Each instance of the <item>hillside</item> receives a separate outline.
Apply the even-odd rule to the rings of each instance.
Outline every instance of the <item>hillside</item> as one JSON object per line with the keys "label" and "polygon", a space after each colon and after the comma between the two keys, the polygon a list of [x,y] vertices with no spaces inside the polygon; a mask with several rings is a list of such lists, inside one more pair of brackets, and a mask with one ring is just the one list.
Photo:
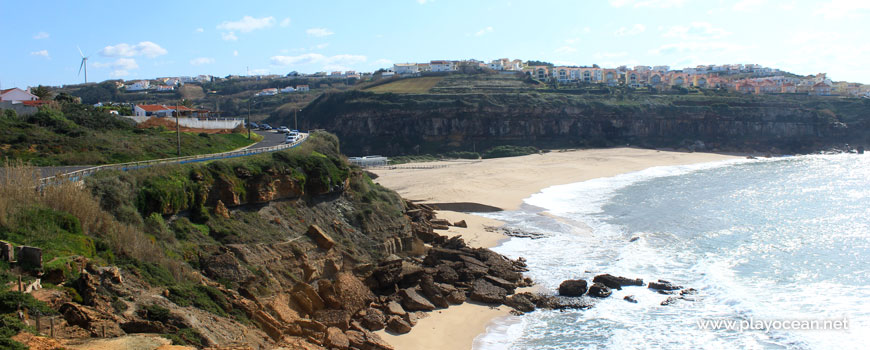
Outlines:
{"label": "hillside", "polygon": [[[177,143],[175,131],[164,128],[137,128],[134,122],[85,105],[68,102],[42,108],[38,113],[28,116],[18,116],[13,113],[0,114],[0,159],[25,162],[39,166],[74,165],[95,165],[174,157],[177,155]],[[257,140],[248,140],[246,133],[206,134],[185,132],[181,134],[182,156],[223,152],[250,145]]]}
{"label": "hillside", "polygon": [[[433,209],[404,201],[395,193],[376,184],[358,168],[351,167],[338,151],[338,140],[331,134],[315,131],[301,147],[270,154],[192,165],[181,165],[126,172],[101,172],[86,179],[84,186],[70,183],[48,187],[35,196],[32,169],[12,166],[0,186],[0,241],[41,248],[43,266],[18,254],[18,263],[0,262],[0,278],[9,288],[0,293],[0,343],[6,348],[23,349],[22,343],[87,346],[101,336],[122,342],[137,334],[158,334],[178,345],[219,348],[363,349],[392,350],[374,331],[385,328],[405,334],[425,312],[463,303],[467,298],[492,304],[515,303],[508,295],[530,282],[521,276],[524,265],[484,249],[469,249],[461,239],[448,239],[433,232]],[[54,339],[26,335],[35,328],[34,318],[53,316]],[[45,288],[29,293],[11,292],[19,275],[28,286],[39,276]],[[27,325],[17,319],[16,310],[28,315]],[[524,299],[524,310],[534,309],[534,302]]]}
{"label": "hillside", "polygon": [[[662,91],[593,85],[552,85],[511,75],[469,75],[453,74],[443,78],[426,93],[353,91],[326,94],[311,103],[300,116],[300,122],[307,128],[323,128],[340,135],[344,152],[354,155],[377,154],[394,155],[483,150],[500,145],[535,146],[541,148],[603,147],[627,144],[644,147],[696,148],[718,151],[753,151],[782,153],[811,152],[830,147],[841,147],[844,143],[867,145],[870,100],[849,98],[796,95],[746,95],[717,90],[677,89]],[[377,87],[383,90],[410,84],[401,80]],[[273,117],[270,121],[281,124],[287,120]]]}

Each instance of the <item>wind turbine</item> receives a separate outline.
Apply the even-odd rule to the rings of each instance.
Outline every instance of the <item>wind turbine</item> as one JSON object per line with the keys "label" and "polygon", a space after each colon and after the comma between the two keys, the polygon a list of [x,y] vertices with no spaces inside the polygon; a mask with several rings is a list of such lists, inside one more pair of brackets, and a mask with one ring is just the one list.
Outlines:
{"label": "wind turbine", "polygon": [[80,47],[77,47],[79,51],[82,58],[80,68],[78,75],[81,75],[82,71],[83,68],[84,70],[84,76],[85,84],[87,84],[87,63],[88,57],[84,55]]}

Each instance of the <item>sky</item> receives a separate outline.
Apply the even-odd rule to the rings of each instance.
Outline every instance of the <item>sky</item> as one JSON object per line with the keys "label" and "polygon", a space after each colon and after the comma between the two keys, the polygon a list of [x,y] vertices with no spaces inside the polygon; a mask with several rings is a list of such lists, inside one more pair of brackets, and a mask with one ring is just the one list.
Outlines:
{"label": "sky", "polygon": [[755,63],[804,75],[826,72],[831,80],[870,83],[870,26],[870,0],[775,1],[771,0],[540,0],[532,1],[506,0],[454,1],[450,0],[308,1],[22,1],[0,0],[0,88],[82,83],[85,77],[79,74],[81,59],[78,47],[88,58],[88,80],[135,79],[173,76],[271,74],[344,70],[373,71],[396,63],[467,59],[490,60],[501,58],[548,61],[561,65],[598,65],[609,68],[621,65],[668,65],[675,69],[705,64]]}

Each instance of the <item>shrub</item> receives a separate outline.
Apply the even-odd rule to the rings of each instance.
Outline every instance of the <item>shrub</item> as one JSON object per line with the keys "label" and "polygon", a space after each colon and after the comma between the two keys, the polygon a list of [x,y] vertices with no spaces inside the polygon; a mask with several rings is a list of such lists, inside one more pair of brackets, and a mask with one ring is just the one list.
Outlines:
{"label": "shrub", "polygon": [[530,146],[522,147],[524,146],[518,146],[505,145],[501,146],[497,146],[489,149],[483,153],[482,158],[486,159],[493,158],[507,157],[520,156],[538,153],[539,151],[536,147]]}

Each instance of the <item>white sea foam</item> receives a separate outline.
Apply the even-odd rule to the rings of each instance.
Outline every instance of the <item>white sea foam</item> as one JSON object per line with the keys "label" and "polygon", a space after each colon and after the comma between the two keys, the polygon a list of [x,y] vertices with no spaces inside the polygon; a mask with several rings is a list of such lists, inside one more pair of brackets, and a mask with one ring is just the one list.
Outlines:
{"label": "white sea foam", "polygon": [[[824,199],[838,193],[837,185],[823,183],[831,172],[842,171],[856,188],[846,189],[840,197],[859,203],[870,198],[863,181],[870,175],[870,159],[838,155],[796,157],[791,159],[739,160],[686,166],[658,167],[633,173],[544,189],[526,200],[527,205],[520,211],[488,214],[513,226],[548,234],[544,239],[510,239],[495,250],[513,258],[524,256],[530,268],[529,277],[551,292],[565,279],[583,278],[589,281],[595,274],[608,273],[652,280],[662,278],[700,290],[694,302],[681,301],[669,306],[658,305],[667,297],[642,287],[627,287],[585,311],[536,311],[510,323],[493,326],[475,342],[475,349],[632,349],[641,348],[708,349],[736,348],[755,349],[795,349],[860,348],[869,338],[860,331],[870,328],[870,271],[854,256],[848,266],[833,266],[839,255],[857,254],[837,242],[870,240],[864,207],[820,217],[775,216],[778,210],[806,211],[794,201]],[[783,200],[731,218],[730,212],[740,208],[713,208],[702,217],[668,218],[668,210],[650,212],[652,224],[627,228],[620,220],[631,220],[634,213],[613,208],[613,201],[632,185],[631,191],[662,191],[655,186],[672,187],[684,180],[690,185],[705,181],[733,181],[735,176],[745,176],[747,184],[770,175],[788,178],[765,186],[730,186],[721,201],[759,201],[780,191],[794,190],[794,195],[782,194]],[[735,332],[700,330],[695,321],[709,318],[758,319],[845,317],[850,317],[853,330],[833,334],[825,331]],[[794,233],[833,226],[837,230],[807,237]],[[800,182],[810,178],[820,182],[816,188]],[[629,304],[621,299],[632,294],[639,303]],[[729,224],[722,227],[705,222],[719,219]],[[722,180],[716,174],[732,171]],[[844,271],[829,277],[828,270]],[[716,201],[698,204],[715,207]],[[555,216],[557,220],[540,213],[544,211]],[[779,221],[764,221],[772,215]],[[753,163],[761,165],[757,175]],[[735,164],[749,167],[736,170]],[[820,250],[806,251],[816,245]],[[681,194],[669,194],[678,200]]]}

